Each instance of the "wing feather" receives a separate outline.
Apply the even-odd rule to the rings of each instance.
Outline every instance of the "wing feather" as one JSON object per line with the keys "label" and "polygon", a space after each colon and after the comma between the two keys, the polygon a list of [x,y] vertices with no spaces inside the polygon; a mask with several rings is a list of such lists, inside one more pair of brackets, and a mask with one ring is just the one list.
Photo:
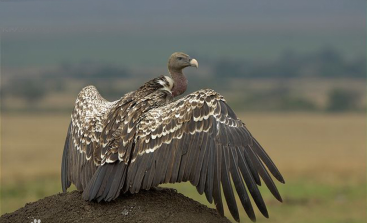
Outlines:
{"label": "wing feather", "polygon": [[282,200],[281,196],[278,191],[277,188],[272,179],[266,170],[264,166],[260,160],[254,152],[250,146],[248,146],[249,155],[253,163],[254,165],[255,163],[256,169],[257,169],[259,174],[265,183],[267,187],[274,196],[275,198],[281,202],[282,202]]}
{"label": "wing feather", "polygon": [[141,160],[139,165],[137,164],[138,167],[137,172],[134,178],[131,183],[133,184],[131,193],[136,193],[140,190],[146,170],[147,169],[146,164],[149,162],[150,156],[146,156],[145,158],[144,156],[142,160]]}
{"label": "wing feather", "polygon": [[198,185],[196,185],[198,193],[202,195],[204,192],[206,181],[208,169],[208,164],[211,152],[210,152],[206,150],[210,150],[209,147],[209,142],[207,137],[205,142],[204,140],[204,144],[203,149],[201,149],[203,152],[203,161],[201,165],[200,172],[201,173],[197,174],[195,178],[197,179],[198,177]]}
{"label": "wing feather", "polygon": [[207,199],[211,204],[213,200],[213,193],[214,185],[215,173],[216,169],[215,164],[217,158],[216,157],[216,150],[214,146],[214,142],[212,140],[210,143],[209,152],[210,156],[209,154],[208,168],[205,186],[205,194]]}
{"label": "wing feather", "polygon": [[152,187],[153,185],[153,181],[155,176],[157,164],[157,160],[156,162],[157,157],[161,154],[157,153],[154,153],[154,156],[152,166],[150,168],[150,172],[148,176],[147,185],[148,186],[144,189],[148,189]]}
{"label": "wing feather", "polygon": [[61,179],[63,193],[64,191],[65,193],[70,186],[71,184],[70,178],[71,180],[70,175],[68,171],[72,166],[72,164],[70,164],[69,155],[70,152],[69,152],[71,141],[72,141],[71,128],[72,123],[71,122],[68,129],[67,136],[65,142],[63,154],[62,158],[61,175]]}
{"label": "wing feather", "polygon": [[183,177],[185,181],[190,180],[190,176],[191,172],[192,169],[195,165],[197,161],[199,152],[200,152],[198,143],[201,136],[200,133],[196,133],[192,138],[191,145],[190,143],[189,148],[188,155],[189,155],[186,168],[185,171],[185,173]]}
{"label": "wing feather", "polygon": [[182,159],[183,152],[186,147],[187,141],[190,135],[183,133],[182,140],[177,142],[178,146],[176,149],[176,153],[175,158],[174,165],[172,169],[172,174],[169,182],[172,183],[178,182],[179,168],[181,167]]}
{"label": "wing feather", "polygon": [[164,183],[164,182],[166,175],[168,167],[169,161],[171,160],[172,152],[174,150],[170,150],[170,146],[172,145],[164,144],[166,148],[165,151],[165,153],[163,155],[164,158],[162,163],[159,165],[162,167],[161,170],[159,177],[158,176],[159,183]]}
{"label": "wing feather", "polygon": [[229,150],[227,146],[223,147],[219,145],[219,150],[223,149],[222,150],[223,153],[222,160],[221,181],[226,201],[229,208],[230,212],[235,220],[238,222],[240,221],[239,219],[239,215],[235,198],[231,184],[229,174],[229,164],[230,160],[229,155]]}
{"label": "wing feather", "polygon": [[[249,145],[245,146],[245,149],[242,147],[244,154],[244,158],[247,165],[254,179],[254,180],[257,184],[257,185],[261,186],[261,181],[258,173],[258,169],[255,165],[251,158],[251,156],[248,149],[247,150],[248,146]],[[257,160],[256,161],[257,163]]]}
{"label": "wing feather", "polygon": [[237,149],[238,155],[238,161],[240,170],[245,181],[249,191],[252,196],[254,201],[261,212],[264,216],[268,218],[268,214],[266,206],[261,195],[253,177],[248,167],[247,161],[244,157],[244,154],[241,152],[245,150],[244,149],[240,150],[239,146]]}
{"label": "wing feather", "polygon": [[286,183],[285,182],[281,174],[273,162],[265,151],[262,147],[258,142],[257,140],[253,138],[254,143],[255,143],[252,147],[252,148],[262,160],[266,165],[269,170],[273,175],[276,179],[282,183]]}
{"label": "wing feather", "polygon": [[222,216],[224,215],[224,211],[222,202],[221,191],[221,172],[222,156],[222,152],[221,147],[218,143],[213,151],[214,151],[215,158],[214,159],[214,171],[213,190],[213,199],[217,210]]}
{"label": "wing feather", "polygon": [[153,184],[153,186],[156,186],[161,183],[161,179],[164,174],[164,170],[165,168],[163,165],[164,162],[166,158],[165,154],[166,156],[168,149],[167,144],[163,144],[161,150],[158,152],[160,155],[156,161],[156,169]]}
{"label": "wing feather", "polygon": [[168,162],[167,171],[165,175],[165,180],[162,182],[169,183],[172,176],[172,173],[175,172],[174,167],[176,159],[178,153],[182,153],[177,149],[179,141],[175,140],[177,141],[172,141],[171,146],[169,150]]}
{"label": "wing feather", "polygon": [[148,162],[144,158],[149,156],[154,158],[142,178],[142,171],[138,176],[126,177],[137,179],[133,187],[135,193],[141,183],[141,188],[148,189],[161,183],[188,181],[195,186],[200,194],[205,193],[207,199],[210,203],[214,202],[219,213],[223,215],[224,211],[222,197],[223,192],[230,211],[235,220],[239,221],[239,214],[233,189],[233,183],[242,205],[250,218],[255,221],[254,210],[246,189],[248,189],[255,203],[264,216],[268,217],[267,209],[257,186],[261,184],[260,177],[264,180],[266,185],[277,199],[281,199],[276,187],[262,162],[263,162],[278,181],[283,182],[283,178],[272,161],[261,146],[252,136],[245,126],[243,122],[239,120],[234,112],[226,103],[222,96],[211,90],[200,90],[179,100],[146,112],[141,122],[136,126],[137,132],[135,139],[136,144],[129,169],[134,170],[136,165]]}
{"label": "wing feather", "polygon": [[[190,147],[188,146],[188,142],[186,142],[183,146],[183,154],[181,159],[181,163],[179,169],[178,178],[178,182],[185,181],[183,178],[185,169],[186,168],[189,155],[188,155],[190,152]],[[188,139],[189,141],[190,137],[188,134]]]}
{"label": "wing feather", "polygon": [[233,181],[240,200],[245,210],[249,217],[252,221],[256,221],[256,218],[249,198],[245,188],[243,180],[241,178],[238,168],[238,158],[237,151],[235,148],[231,148],[228,152],[229,155],[230,153],[230,171],[232,178]]}
{"label": "wing feather", "polygon": [[204,157],[205,157],[207,151],[207,147],[208,139],[207,140],[208,134],[206,133],[201,132],[200,142],[198,142],[198,149],[199,153],[197,161],[195,162],[192,168],[190,179],[192,185],[197,186],[198,186],[200,178],[201,172],[203,166],[202,165],[204,161]]}

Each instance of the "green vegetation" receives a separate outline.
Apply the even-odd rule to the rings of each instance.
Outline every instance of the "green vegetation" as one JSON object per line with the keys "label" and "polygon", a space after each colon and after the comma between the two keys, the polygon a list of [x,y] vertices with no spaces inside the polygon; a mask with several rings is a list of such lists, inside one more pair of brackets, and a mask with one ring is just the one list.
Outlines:
{"label": "green vegetation", "polygon": [[215,62],[211,64],[213,68],[213,74],[215,74],[216,78],[226,78],[230,77],[243,78],[284,78],[307,77],[318,77],[322,78],[326,77],[333,78],[341,77],[356,78],[366,78],[366,61],[364,56],[358,57],[352,60],[347,60],[336,50],[330,47],[324,47],[318,51],[304,54],[299,54],[290,50],[284,52],[275,60],[263,60],[259,61],[251,60],[231,60],[227,59]]}
{"label": "green vegetation", "polygon": [[329,99],[327,107],[327,111],[334,112],[339,112],[351,110],[356,109],[359,95],[354,91],[353,90],[333,89],[329,92]]}
{"label": "green vegetation", "polygon": [[[346,59],[336,50],[330,47],[326,47],[317,51],[303,54],[287,50],[274,60],[266,59],[258,60],[226,58],[221,60],[208,58],[201,63],[201,69],[195,71],[195,75],[188,75],[190,84],[187,92],[195,91],[204,88],[211,88],[224,95],[233,106],[242,110],[255,111],[325,111],[329,112],[340,111],[365,111],[366,105],[366,65],[365,56]],[[148,67],[143,70],[137,68],[120,66],[92,61],[84,61],[80,63],[63,63],[55,68],[26,70],[20,69],[6,70],[1,87],[2,99],[2,110],[7,111],[51,111],[71,109],[76,96],[83,86],[95,85],[104,97],[113,100],[120,98],[125,93],[136,89],[146,81],[161,74],[167,74],[165,66],[155,67]],[[63,98],[62,102],[54,100],[56,96]],[[72,93],[70,101],[64,101]],[[345,85],[341,86],[341,81],[345,81]],[[320,86],[323,81],[326,85]],[[187,74],[193,74],[192,70]],[[341,89],[336,92],[335,89]]]}
{"label": "green vegetation", "polygon": [[276,88],[265,91],[256,91],[252,94],[245,98],[243,102],[243,109],[248,106],[248,109],[259,110],[271,110],[300,111],[314,111],[318,109],[316,104],[312,100],[306,99],[301,96],[294,96],[290,89],[285,87]]}

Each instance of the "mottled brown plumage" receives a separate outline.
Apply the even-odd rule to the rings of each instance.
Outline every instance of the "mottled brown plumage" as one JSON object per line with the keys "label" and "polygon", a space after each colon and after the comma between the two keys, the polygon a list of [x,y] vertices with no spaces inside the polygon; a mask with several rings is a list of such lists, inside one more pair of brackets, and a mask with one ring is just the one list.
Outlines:
{"label": "mottled brown plumage", "polygon": [[235,220],[239,221],[239,217],[233,185],[248,216],[254,221],[255,215],[246,188],[264,217],[268,217],[268,212],[257,186],[261,184],[261,178],[279,202],[283,200],[267,170],[278,180],[284,184],[283,178],[277,168],[262,147],[254,138],[228,105],[222,96],[210,89],[199,90],[175,101],[174,97],[182,94],[187,89],[187,81],[182,71],[187,66],[199,67],[197,61],[182,53],[175,53],[169,58],[168,67],[171,77],[161,76],[146,83],[138,89],[125,95],[117,101],[109,102],[102,98],[94,86],[85,87],[78,95],[66,139],[62,162],[62,188],[64,193],[71,184],[75,184],[78,190],[83,191],[83,198],[87,200],[111,201],[124,192],[136,193],[143,189],[149,189],[162,183],[171,183],[189,181],[195,186],[200,194],[204,193],[211,204],[214,200],[219,214],[224,214],[221,192],[223,192],[230,211]]}

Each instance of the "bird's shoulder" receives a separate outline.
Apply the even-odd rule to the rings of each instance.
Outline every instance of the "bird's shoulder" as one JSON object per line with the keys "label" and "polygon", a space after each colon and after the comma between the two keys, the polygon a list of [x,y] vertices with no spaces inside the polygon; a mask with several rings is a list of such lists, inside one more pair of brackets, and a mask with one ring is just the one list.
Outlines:
{"label": "bird's shoulder", "polygon": [[174,85],[174,82],[172,78],[170,77],[161,75],[161,76],[155,78],[150,80],[145,83],[139,88],[138,89],[135,94],[137,96],[140,98],[142,98],[156,91],[165,90],[171,93],[171,91]]}

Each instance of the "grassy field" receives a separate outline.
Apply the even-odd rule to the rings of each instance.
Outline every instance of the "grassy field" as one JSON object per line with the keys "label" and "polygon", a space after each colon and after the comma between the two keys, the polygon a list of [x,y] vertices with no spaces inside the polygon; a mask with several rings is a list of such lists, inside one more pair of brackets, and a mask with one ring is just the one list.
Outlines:
{"label": "grassy field", "polygon": [[[274,199],[267,189],[261,188],[270,213],[270,219],[266,219],[257,214],[258,222],[367,222],[367,216],[367,125],[366,114],[318,114],[290,113],[258,114],[239,114],[252,133],[265,148],[281,171],[286,181],[285,185],[277,183],[285,203],[280,203]],[[23,206],[27,203],[61,191],[59,174],[61,157],[66,132],[69,121],[69,115],[19,115],[3,114],[1,118],[1,214],[13,211]],[[213,207],[207,203],[204,195],[200,196],[189,183],[166,185],[175,188],[180,192],[200,202]],[[241,221],[246,222],[250,221],[242,210],[241,215]],[[226,217],[231,217],[227,210]]]}

